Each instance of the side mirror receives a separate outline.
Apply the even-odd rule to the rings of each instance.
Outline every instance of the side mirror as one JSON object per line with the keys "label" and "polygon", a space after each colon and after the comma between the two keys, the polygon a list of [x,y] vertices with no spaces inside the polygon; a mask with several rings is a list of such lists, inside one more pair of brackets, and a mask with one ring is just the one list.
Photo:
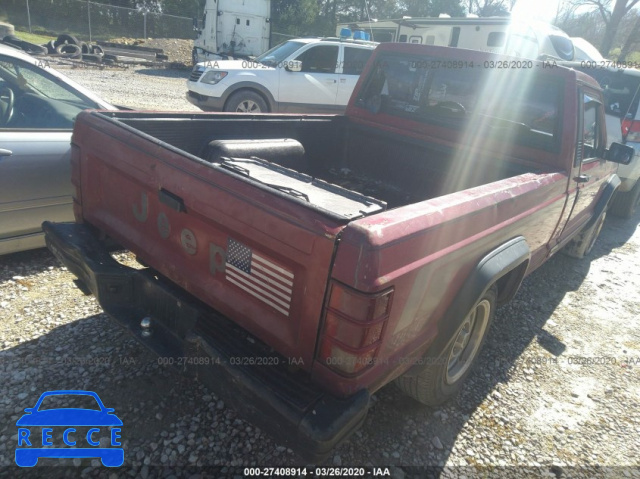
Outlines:
{"label": "side mirror", "polygon": [[604,157],[606,160],[624,165],[629,165],[635,153],[634,149],[632,147],[615,142],[613,142],[605,153]]}
{"label": "side mirror", "polygon": [[286,61],[285,68],[286,70],[292,72],[300,72],[302,69],[302,62],[298,60],[292,60],[287,62]]}

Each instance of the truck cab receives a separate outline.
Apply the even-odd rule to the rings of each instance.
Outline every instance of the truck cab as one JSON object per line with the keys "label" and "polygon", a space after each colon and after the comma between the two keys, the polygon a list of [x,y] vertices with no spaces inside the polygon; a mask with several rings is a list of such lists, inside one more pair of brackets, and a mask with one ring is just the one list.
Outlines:
{"label": "truck cab", "polygon": [[631,218],[637,210],[640,203],[640,70],[629,67],[624,63],[618,63],[604,59],[599,61],[589,60],[562,63],[565,67],[573,68],[594,78],[600,85],[603,90],[603,97],[607,130],[607,146],[616,141],[634,148],[635,154],[629,165],[619,165],[618,174],[622,182],[610,209],[612,214],[625,218]]}

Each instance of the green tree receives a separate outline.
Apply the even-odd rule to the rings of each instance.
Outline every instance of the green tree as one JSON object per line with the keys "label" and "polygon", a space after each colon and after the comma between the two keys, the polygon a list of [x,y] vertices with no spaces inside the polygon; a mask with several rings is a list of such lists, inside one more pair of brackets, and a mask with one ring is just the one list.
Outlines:
{"label": "green tree", "polygon": [[462,3],[458,0],[405,0],[404,3],[403,14],[414,17],[437,17],[441,14],[447,14],[453,17],[459,17],[464,16],[464,9]]}
{"label": "green tree", "polygon": [[188,17],[202,17],[206,0],[157,0],[157,2],[160,6],[162,13],[179,16]]}
{"label": "green tree", "polygon": [[496,16],[507,16],[510,14],[510,10],[515,2],[507,0],[469,0],[469,12],[476,14],[481,17]]}
{"label": "green tree", "polygon": [[617,59],[624,62],[632,51],[633,47],[640,44],[640,14],[637,16],[633,27],[621,49],[621,52]]}
{"label": "green tree", "polygon": [[272,0],[271,4],[272,12],[271,29],[276,32],[286,34],[297,36],[317,34],[317,19],[320,9],[319,3],[315,0],[298,0],[294,1],[288,0]]}
{"label": "green tree", "polygon": [[585,6],[590,7],[599,13],[605,25],[605,32],[599,47],[599,50],[604,57],[608,56],[610,51],[613,47],[617,32],[621,22],[626,15],[640,2],[640,0],[574,0],[572,4],[577,7]]}

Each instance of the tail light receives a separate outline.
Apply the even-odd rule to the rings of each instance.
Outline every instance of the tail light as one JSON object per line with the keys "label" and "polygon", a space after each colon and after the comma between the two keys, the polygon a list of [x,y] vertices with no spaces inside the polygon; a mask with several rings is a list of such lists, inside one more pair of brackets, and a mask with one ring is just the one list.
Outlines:
{"label": "tail light", "polygon": [[640,142],[640,120],[627,119],[623,119],[621,125],[622,135],[627,141],[636,142]]}
{"label": "tail light", "polygon": [[352,289],[338,283],[332,282],[324,318],[324,325],[322,339],[318,355],[318,359],[332,369],[347,375],[353,375],[358,373],[375,363],[384,327],[388,320],[393,294],[393,289],[374,294],[365,294]]}

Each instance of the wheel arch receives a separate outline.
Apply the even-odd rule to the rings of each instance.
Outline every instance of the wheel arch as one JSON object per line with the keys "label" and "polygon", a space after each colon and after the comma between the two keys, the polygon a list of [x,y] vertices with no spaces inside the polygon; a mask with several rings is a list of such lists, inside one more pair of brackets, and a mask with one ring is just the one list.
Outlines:
{"label": "wheel arch", "polygon": [[621,184],[621,181],[617,174],[613,174],[604,185],[602,193],[595,206],[592,216],[582,229],[582,231],[586,230],[595,224],[600,215],[608,206],[611,200],[617,192],[618,188]]}
{"label": "wheel arch", "polygon": [[451,305],[439,323],[437,336],[430,349],[435,354],[440,354],[447,346],[452,336],[459,327],[469,311],[495,283],[498,290],[497,305],[505,304],[516,294],[523,280],[529,264],[531,253],[529,246],[524,237],[518,236],[497,247],[482,258],[468,276]]}
{"label": "wheel arch", "polygon": [[259,84],[246,81],[248,82],[239,82],[229,87],[224,94],[223,109],[226,109],[227,103],[230,97],[234,94],[243,90],[247,90],[255,93],[261,96],[266,103],[269,109],[269,112],[275,112],[277,103],[267,88]]}

